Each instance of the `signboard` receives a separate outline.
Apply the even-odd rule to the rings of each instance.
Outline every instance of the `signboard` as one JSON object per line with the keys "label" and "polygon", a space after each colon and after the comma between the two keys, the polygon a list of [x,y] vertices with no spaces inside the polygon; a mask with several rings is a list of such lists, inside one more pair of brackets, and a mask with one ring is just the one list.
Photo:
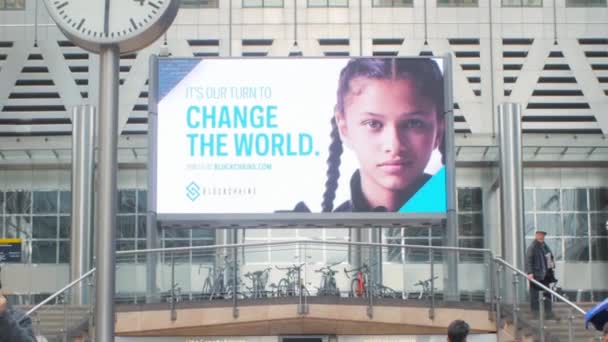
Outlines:
{"label": "signboard", "polygon": [[22,256],[22,239],[0,239],[0,263],[20,263]]}
{"label": "signboard", "polygon": [[199,219],[261,215],[270,220],[287,215],[305,220],[309,217],[322,218],[338,217],[342,220],[359,217],[389,218],[395,222],[410,216],[444,218],[447,210],[446,172],[452,172],[452,168],[445,165],[446,111],[453,106],[445,101],[448,89],[444,83],[444,61],[440,58],[328,58],[190,59],[160,58],[153,63],[151,111],[158,113],[150,121],[152,163],[153,209],[160,217],[195,217]]}

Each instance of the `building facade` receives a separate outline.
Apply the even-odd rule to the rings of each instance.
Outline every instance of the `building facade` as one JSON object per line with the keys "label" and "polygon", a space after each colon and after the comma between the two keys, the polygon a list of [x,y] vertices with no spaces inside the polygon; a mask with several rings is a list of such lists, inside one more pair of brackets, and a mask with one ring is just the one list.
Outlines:
{"label": "building facade", "polygon": [[[174,25],[155,43],[139,53],[121,56],[120,83],[119,199],[117,245],[118,250],[145,249],[148,65],[149,54],[196,57],[335,56],[453,56],[459,232],[460,247],[487,247],[501,254],[500,200],[496,106],[507,101],[521,104],[524,150],[525,234],[529,242],[536,227],[550,232],[546,240],[557,256],[559,285],[571,292],[581,291],[586,298],[604,298],[608,289],[608,40],[608,8],[605,0],[209,0],[184,0]],[[74,46],[56,29],[40,0],[0,0],[0,237],[21,237],[32,245],[26,264],[4,266],[3,285],[17,294],[40,294],[52,292],[69,281],[70,211],[71,109],[78,104],[97,104],[99,58]],[[239,231],[240,240],[247,242],[316,237],[323,239],[349,241],[350,229],[296,229],[255,229]],[[377,228],[385,242],[442,246],[446,234],[442,228]],[[165,247],[206,245],[221,241],[222,232],[196,229],[162,231],[162,242]],[[429,255],[404,255],[399,249],[383,254],[383,263],[429,263]],[[269,251],[250,262],[280,262],[286,255]],[[345,257],[323,249],[316,258],[328,262]],[[192,254],[189,260],[191,268],[207,259]],[[119,261],[127,264],[139,262],[136,257]],[[128,281],[119,283],[119,287],[129,288]]]}

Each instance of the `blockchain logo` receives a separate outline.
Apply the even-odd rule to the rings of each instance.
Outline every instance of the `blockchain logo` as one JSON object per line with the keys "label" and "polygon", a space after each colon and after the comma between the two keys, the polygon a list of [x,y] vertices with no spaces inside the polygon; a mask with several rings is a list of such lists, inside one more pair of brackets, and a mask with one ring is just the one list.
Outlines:
{"label": "blockchain logo", "polygon": [[195,182],[191,182],[186,188],[186,196],[193,202],[197,200],[200,196],[200,188]]}

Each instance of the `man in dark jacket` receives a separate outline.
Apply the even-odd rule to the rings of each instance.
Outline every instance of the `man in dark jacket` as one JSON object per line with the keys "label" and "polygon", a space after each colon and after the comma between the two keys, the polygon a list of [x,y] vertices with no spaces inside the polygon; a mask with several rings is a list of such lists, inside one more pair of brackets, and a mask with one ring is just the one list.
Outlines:
{"label": "man in dark jacket", "polygon": [[[15,310],[10,306],[6,298],[0,293],[0,342],[35,342],[37,341],[33,332],[31,319],[28,317],[23,318],[23,313]],[[21,323],[17,321],[21,319]]]}
{"label": "man in dark jacket", "polygon": [[[534,279],[547,287],[554,281],[554,274],[555,264],[553,255],[551,251],[544,241],[547,232],[538,230],[535,235],[535,239],[527,249],[526,256],[525,270],[530,280]],[[530,281],[530,292],[531,310],[537,317],[539,314],[539,292],[543,290],[535,284]],[[552,309],[551,297],[549,293],[545,291],[544,295],[545,299],[544,304],[546,318],[551,319],[555,318]]]}

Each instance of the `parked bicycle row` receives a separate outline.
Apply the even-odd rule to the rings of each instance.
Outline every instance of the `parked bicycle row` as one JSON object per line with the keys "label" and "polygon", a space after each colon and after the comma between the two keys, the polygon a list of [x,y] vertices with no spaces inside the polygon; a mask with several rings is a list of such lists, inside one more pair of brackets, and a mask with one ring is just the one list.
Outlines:
{"label": "parked bicycle row", "polygon": [[[275,266],[248,272],[241,274],[239,265],[234,263],[230,258],[226,257],[221,265],[199,267],[199,274],[207,274],[200,291],[189,294],[188,298],[203,300],[231,299],[235,296],[239,298],[262,298],[304,296],[322,296],[367,298],[371,296],[376,298],[411,299],[429,299],[432,293],[438,294],[436,287],[431,291],[432,284],[438,277],[420,280],[412,284],[416,291],[398,291],[374,279],[373,272],[376,265],[365,262],[359,267],[351,269],[344,267],[340,270],[340,265],[346,265],[341,262],[336,263],[312,270],[315,274],[319,275],[318,286],[305,281],[305,263],[294,264],[284,267]],[[167,301],[175,300],[180,301],[184,296],[181,292],[179,284],[174,283],[172,290],[164,294]],[[339,288],[337,278],[339,274],[343,274],[345,278],[341,283],[348,285]],[[275,276],[280,275],[278,281],[270,283],[271,273]]]}

